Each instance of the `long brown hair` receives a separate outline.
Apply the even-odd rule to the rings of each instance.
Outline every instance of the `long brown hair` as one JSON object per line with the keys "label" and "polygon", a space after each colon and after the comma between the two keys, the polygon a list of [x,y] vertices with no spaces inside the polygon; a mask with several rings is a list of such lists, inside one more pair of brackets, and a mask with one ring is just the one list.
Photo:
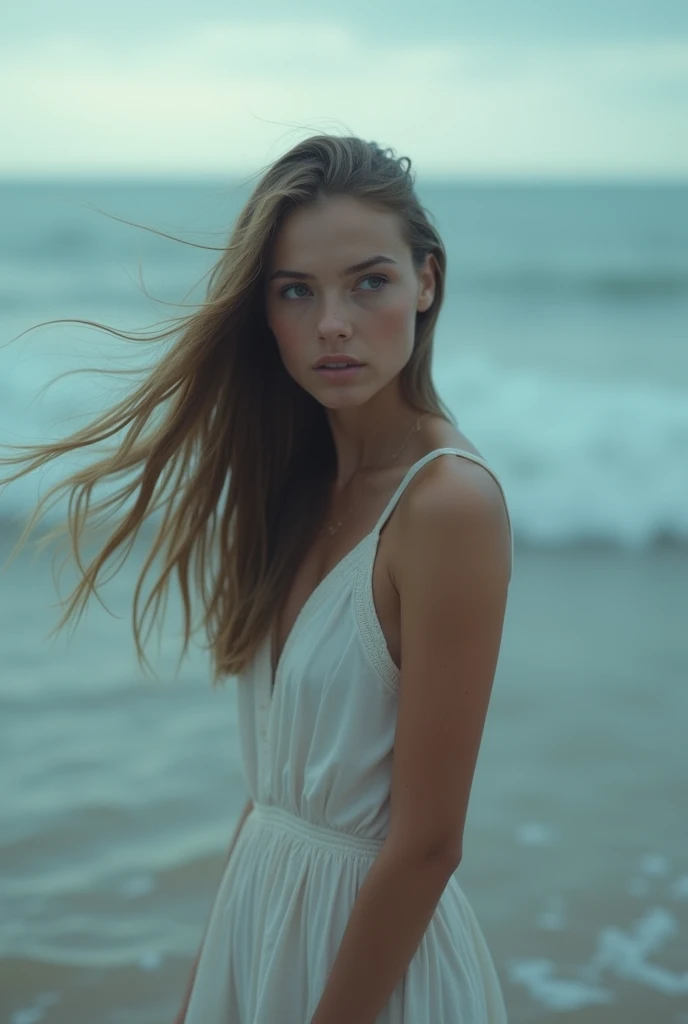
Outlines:
{"label": "long brown hair", "polygon": [[[108,455],[54,485],[37,504],[14,552],[21,546],[50,499],[60,492],[69,492],[67,519],[40,542],[68,532],[81,579],[66,602],[66,611],[50,635],[61,630],[78,609],[77,624],[106,560],[127,542],[129,551],[147,517],[162,507],[165,511],[135,588],[132,617],[138,664],[148,664],[141,641],[141,625],[152,602],[154,622],[174,568],[179,582],[184,610],[183,659],[192,634],[189,578],[192,561],[203,612],[200,624],[212,655],[214,687],[223,676],[240,674],[265,638],[324,514],[335,469],[335,448],[324,407],[294,381],[283,366],[274,336],[267,325],[263,301],[264,275],[271,244],[285,216],[294,209],[333,196],[350,196],[396,214],[417,271],[431,252],[436,264],[435,300],[428,310],[417,314],[414,349],[400,376],[401,394],[410,407],[456,422],[437,394],[430,375],[435,326],[444,297],[446,254],[442,241],[415,192],[411,160],[353,136],[318,134],[299,143],[269,166],[238,215],[227,245],[209,275],[205,300],[186,316],[172,318],[173,327],[143,337],[96,322],[79,320],[129,340],[147,344],[175,338],[135,389],[93,422],[56,443],[11,446],[29,453],[0,459],[0,465],[24,465],[22,470],[0,480],[5,485],[66,453],[92,446],[128,427],[123,441]],[[134,505],[120,520],[95,558],[84,567],[79,547],[83,526],[90,517],[119,508],[134,495]],[[133,480],[93,506],[90,495],[96,483],[135,471]],[[144,578],[160,550],[164,564],[139,618],[139,601]]]}

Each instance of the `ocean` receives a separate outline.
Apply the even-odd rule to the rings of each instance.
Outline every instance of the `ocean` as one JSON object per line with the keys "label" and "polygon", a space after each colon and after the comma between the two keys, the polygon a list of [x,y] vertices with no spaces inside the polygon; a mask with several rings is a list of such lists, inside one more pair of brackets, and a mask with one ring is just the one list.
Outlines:
{"label": "ocean", "polygon": [[[498,670],[472,793],[459,878],[480,920],[500,974],[512,1024],[560,1019],[578,1024],[686,1024],[688,1020],[688,841],[685,738],[688,694],[688,185],[530,182],[419,182],[418,190],[449,251],[446,296],[436,336],[434,374],[440,395],[503,481],[515,531],[516,555]],[[180,603],[172,592],[164,632],[146,649],[157,676],[144,675],[136,662],[131,634],[131,599],[150,536],[144,531],[125,565],[101,589],[107,609],[93,600],[75,631],[45,640],[59,616],[50,549],[39,557],[27,549],[5,567],[18,526],[50,484],[89,459],[77,453],[0,491],[0,1020],[9,1024],[150,1024],[173,1020],[219,881],[229,838],[247,795],[239,761],[232,681],[213,693],[206,654],[195,647],[179,671]],[[75,317],[127,330],[151,327],[203,295],[203,278],[219,255],[122,224],[122,217],[204,246],[222,246],[247,191],[223,182],[62,182],[0,183],[0,447],[64,435],[90,419],[126,387],[126,378],[99,376],[96,368],[143,364],[133,345],[84,325],[62,323],[28,330],[44,320]],[[73,374],[46,388],[56,375],[87,366],[95,372]],[[44,522],[50,526],[65,514],[64,499]],[[64,598],[77,578],[73,572],[58,588]]]}

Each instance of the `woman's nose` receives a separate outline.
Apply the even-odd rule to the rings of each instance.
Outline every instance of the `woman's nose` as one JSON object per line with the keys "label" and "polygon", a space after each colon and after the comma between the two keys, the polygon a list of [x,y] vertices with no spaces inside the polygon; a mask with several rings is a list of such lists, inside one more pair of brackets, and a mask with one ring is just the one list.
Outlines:
{"label": "woman's nose", "polygon": [[329,332],[333,330],[347,332],[350,328],[350,322],[348,314],[344,306],[345,304],[339,299],[333,298],[328,300],[324,300],[318,319],[318,323],[321,330]]}

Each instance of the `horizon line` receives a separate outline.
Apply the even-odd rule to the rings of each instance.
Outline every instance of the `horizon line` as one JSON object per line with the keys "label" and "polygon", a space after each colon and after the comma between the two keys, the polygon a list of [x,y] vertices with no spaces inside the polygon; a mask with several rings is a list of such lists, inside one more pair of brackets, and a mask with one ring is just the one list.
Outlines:
{"label": "horizon line", "polygon": [[[577,174],[560,174],[549,172],[518,173],[473,172],[437,173],[417,171],[415,186],[450,184],[484,184],[621,185],[665,185],[688,186],[688,175],[666,174],[610,173],[601,172]],[[0,169],[0,187],[11,185],[53,185],[57,184],[110,185],[179,185],[236,183],[244,178],[246,185],[259,176],[255,170],[247,172],[172,172],[54,172],[44,173],[16,172],[5,174]]]}

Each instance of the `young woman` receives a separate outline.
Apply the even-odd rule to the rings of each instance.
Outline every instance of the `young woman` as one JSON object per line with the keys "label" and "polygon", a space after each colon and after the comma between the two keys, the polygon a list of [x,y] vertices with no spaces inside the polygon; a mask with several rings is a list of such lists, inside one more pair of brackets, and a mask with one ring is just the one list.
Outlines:
{"label": "young woman", "polygon": [[[61,483],[88,506],[93,484],[114,473],[137,471],[134,481],[94,508],[98,512],[135,495],[136,501],[82,577],[59,628],[89,596],[104,561],[133,535],[154,506],[166,508],[148,563],[165,547],[165,570],[156,585],[156,611],[173,568],[179,574],[186,614],[184,651],[189,643],[189,562],[193,556],[215,683],[235,676],[241,756],[250,799],[240,819],[178,1022],[216,1024],[505,1024],[506,1014],[497,974],[482,932],[455,874],[462,857],[464,824],[500,647],[513,555],[510,520],[500,481],[438,398],[431,376],[433,337],[444,294],[446,259],[443,243],[415,194],[410,161],[357,138],[320,135],[299,144],[269,167],[243,209],[209,283],[206,302],[158,339],[177,333],[177,340],[140,387],[99,421],[61,442],[6,461],[27,463],[20,475],[63,453],[130,427],[115,453]],[[81,527],[70,505],[69,527],[76,552]],[[136,651],[143,657],[135,618]]]}

